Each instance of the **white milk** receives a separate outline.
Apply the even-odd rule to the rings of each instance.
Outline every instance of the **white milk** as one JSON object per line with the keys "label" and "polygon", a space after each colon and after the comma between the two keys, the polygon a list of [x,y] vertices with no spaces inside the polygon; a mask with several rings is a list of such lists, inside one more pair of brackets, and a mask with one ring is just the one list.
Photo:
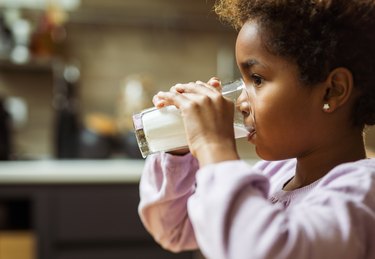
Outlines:
{"label": "white milk", "polygon": [[[183,121],[179,110],[174,106],[168,106],[160,109],[152,108],[145,110],[140,113],[133,116],[133,119],[137,141],[143,157],[145,157],[150,154],[162,151],[169,151],[174,150],[188,146]],[[223,86],[223,95],[233,101],[235,101],[241,93],[243,86],[242,81],[238,80],[230,84]],[[235,114],[234,124],[235,138],[241,138],[247,136],[248,132],[243,125],[243,115],[236,109]]]}
{"label": "white milk", "polygon": [[185,133],[183,121],[179,110],[174,106],[168,106],[161,109],[152,110],[154,111],[146,113],[142,117],[144,129],[144,133],[148,141],[150,152],[152,153],[160,151],[166,151],[180,147],[186,147],[187,145],[186,135]]}

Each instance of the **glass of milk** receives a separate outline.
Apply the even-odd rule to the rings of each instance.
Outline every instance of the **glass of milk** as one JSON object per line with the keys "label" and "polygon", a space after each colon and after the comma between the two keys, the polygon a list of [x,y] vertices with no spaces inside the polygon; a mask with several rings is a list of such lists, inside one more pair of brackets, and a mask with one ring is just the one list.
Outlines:
{"label": "glass of milk", "polygon": [[[166,152],[188,147],[183,120],[179,110],[174,106],[167,106],[162,108],[150,108],[133,115],[133,123],[137,140],[141,153],[144,158],[150,154],[161,152]],[[237,99],[240,95],[244,86],[244,82],[240,79],[226,84],[222,85],[222,95],[232,101],[234,106]],[[243,116],[239,110],[235,107],[234,123],[235,138],[241,138],[247,136],[248,132],[243,123]]]}

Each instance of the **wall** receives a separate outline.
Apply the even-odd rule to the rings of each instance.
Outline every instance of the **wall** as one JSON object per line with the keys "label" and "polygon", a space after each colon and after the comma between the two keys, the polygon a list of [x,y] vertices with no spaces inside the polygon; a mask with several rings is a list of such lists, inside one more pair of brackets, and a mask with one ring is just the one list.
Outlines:
{"label": "wall", "polygon": [[[144,4],[140,6],[122,6],[119,1],[115,1],[119,6],[119,10],[114,9],[115,5],[108,9],[99,10],[94,1],[90,3],[95,10],[87,7],[77,13],[71,14],[71,18],[66,25],[67,37],[65,44],[66,61],[79,65],[81,73],[78,89],[81,116],[82,120],[88,115],[95,113],[101,113],[111,117],[115,116],[121,87],[127,77],[136,74],[144,75],[151,79],[152,83],[148,90],[149,107],[152,105],[151,96],[160,90],[166,90],[178,82],[186,82],[198,80],[206,81],[213,76],[219,76],[224,80],[231,80],[234,76],[235,65],[233,59],[236,32],[223,26],[213,16],[207,17],[211,7],[190,5],[190,9],[184,10],[185,16],[180,14],[182,18],[172,17],[168,14],[149,15],[148,8],[143,11],[139,11]],[[16,149],[23,158],[43,158],[53,156],[54,120],[54,112],[52,106],[52,95],[53,87],[52,72],[47,69],[37,72],[32,69],[25,71],[4,71],[0,73],[0,94],[24,97],[29,107],[29,123],[23,128],[14,132]],[[218,72],[218,62],[223,67],[229,67],[226,73]],[[168,12],[176,11],[173,7],[179,6],[174,4]],[[138,11],[129,16],[135,7]],[[193,13],[200,9],[203,14]],[[223,53],[230,59],[221,58]],[[87,14],[87,10],[92,11]]]}
{"label": "wall", "polygon": [[217,55],[220,48],[234,47],[234,33],[222,35],[214,32],[180,31],[176,30],[150,29],[138,29],[120,26],[109,26],[103,25],[93,26],[84,24],[68,26],[69,35],[68,40],[68,53],[80,62],[82,75],[81,86],[81,92],[82,108],[84,113],[96,111],[102,111],[110,114],[114,114],[114,103],[119,93],[119,88],[126,77],[135,74],[141,74],[149,76],[153,81],[154,87],[148,91],[153,94],[160,90],[166,90],[176,83],[200,80],[206,81],[212,76],[217,75],[216,70]]}
{"label": "wall", "polygon": [[[219,76],[225,80],[231,80],[236,74],[235,64],[228,64],[233,70],[226,74],[218,73],[218,53],[227,52],[234,54],[234,48],[236,33],[232,31],[204,31],[145,28],[137,29],[132,27],[100,25],[95,26],[84,24],[69,25],[68,50],[71,55],[80,61],[82,75],[80,97],[83,114],[102,112],[112,116],[116,116],[116,102],[119,97],[120,87],[126,77],[135,74],[141,74],[149,76],[153,81],[153,87],[148,89],[150,96],[161,90],[166,90],[178,82],[186,82],[198,80],[206,81],[213,76]],[[237,143],[243,158],[255,157],[254,149],[243,140],[238,140]],[[233,61],[229,59],[229,63]]]}

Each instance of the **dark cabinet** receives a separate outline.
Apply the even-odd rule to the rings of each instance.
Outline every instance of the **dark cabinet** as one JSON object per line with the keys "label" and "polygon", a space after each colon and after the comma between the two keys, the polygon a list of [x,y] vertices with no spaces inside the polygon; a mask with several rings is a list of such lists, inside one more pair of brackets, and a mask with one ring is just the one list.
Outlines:
{"label": "dark cabinet", "polygon": [[0,185],[0,203],[5,207],[18,201],[19,206],[27,206],[23,209],[27,216],[25,226],[29,226],[32,232],[35,233],[37,246],[35,258],[40,259],[150,259],[189,259],[194,258],[194,252],[189,252],[176,254],[163,250],[144,229],[138,217],[137,208],[139,200],[138,184],[134,183],[123,184],[101,184],[39,185]]}
{"label": "dark cabinet", "polygon": [[79,188],[70,187],[63,190],[58,190],[54,196],[54,210],[53,221],[56,222],[56,239],[62,242],[72,242],[78,240],[88,242],[96,242],[102,240],[125,241],[146,240],[150,238],[145,232],[138,218],[137,212],[138,196],[138,191],[135,185],[127,186],[113,186],[110,188],[93,187]]}

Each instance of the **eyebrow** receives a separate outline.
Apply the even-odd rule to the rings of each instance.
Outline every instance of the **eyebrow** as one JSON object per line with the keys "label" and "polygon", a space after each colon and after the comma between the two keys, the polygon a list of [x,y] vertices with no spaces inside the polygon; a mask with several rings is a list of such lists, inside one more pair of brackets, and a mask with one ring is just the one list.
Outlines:
{"label": "eyebrow", "polygon": [[268,68],[268,66],[262,63],[255,59],[250,59],[245,62],[243,63],[245,64],[249,67],[251,68],[252,67],[256,65],[263,66],[261,67]]}

